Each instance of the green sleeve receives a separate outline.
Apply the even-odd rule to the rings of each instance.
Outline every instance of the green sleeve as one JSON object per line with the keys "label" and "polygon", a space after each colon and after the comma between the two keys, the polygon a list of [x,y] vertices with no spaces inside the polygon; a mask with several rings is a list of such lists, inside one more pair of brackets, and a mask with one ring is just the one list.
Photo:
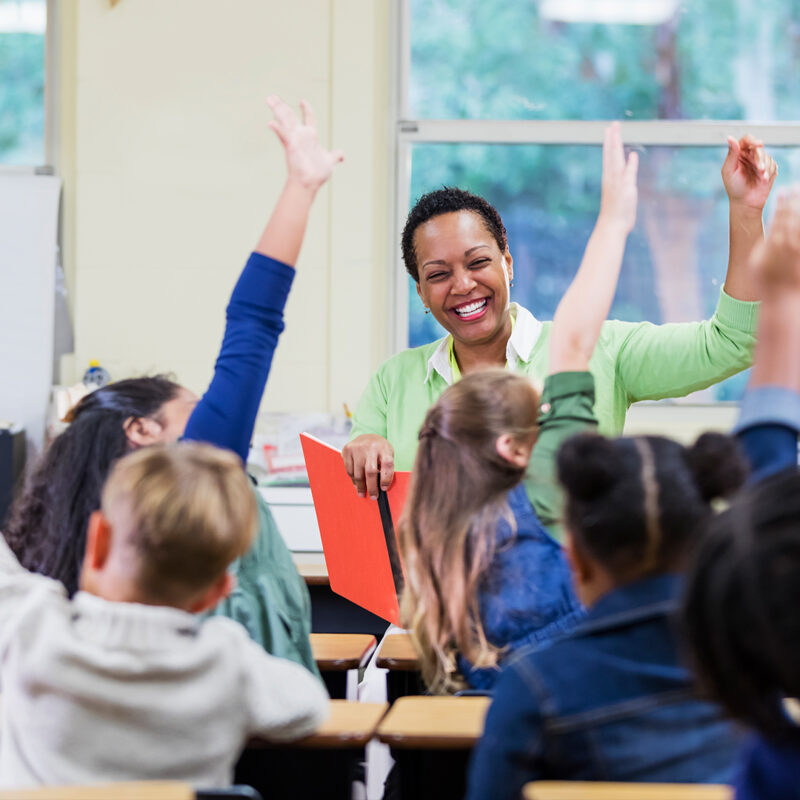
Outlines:
{"label": "green sleeve", "polygon": [[360,399],[352,420],[352,428],[350,436],[350,442],[358,436],[366,434],[374,434],[387,438],[387,425],[386,421],[388,401],[387,394],[379,371],[373,374]]}
{"label": "green sleeve", "polygon": [[657,326],[650,323],[634,324],[622,341],[616,355],[616,374],[630,402],[682,396],[708,387],[750,366],[756,337],[758,303],[735,300],[723,291],[715,313],[710,320],[696,323],[676,323]]}
{"label": "green sleeve", "polygon": [[295,565],[264,498],[255,489],[259,521],[257,533],[249,550],[232,564],[230,569],[236,577],[235,588],[208,614],[225,616],[243,624],[251,638],[271,654],[301,664],[314,674],[319,675],[310,645],[311,613],[309,592]]}
{"label": "green sleeve", "polygon": [[538,438],[532,454],[525,480],[526,491],[540,521],[556,538],[560,538],[560,525],[562,513],[562,491],[556,479],[556,457],[562,443],[573,435],[583,432],[596,432],[598,423],[593,410],[595,398],[593,376],[588,372],[560,372],[547,378],[542,396]]}

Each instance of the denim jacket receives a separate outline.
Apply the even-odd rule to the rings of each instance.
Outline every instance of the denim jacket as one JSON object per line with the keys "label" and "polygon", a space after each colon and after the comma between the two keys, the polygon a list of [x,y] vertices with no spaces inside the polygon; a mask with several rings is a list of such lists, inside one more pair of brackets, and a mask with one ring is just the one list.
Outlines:
{"label": "denim jacket", "polygon": [[[785,469],[798,466],[798,432],[800,428],[800,395],[788,389],[776,386],[762,386],[748,391],[745,396],[736,430],[741,444],[751,464],[751,480],[758,481]],[[756,734],[742,753],[735,782],[735,795],[738,800],[795,800],[800,797],[800,749],[795,742],[788,743],[774,742]]]}
{"label": "denim jacket", "polygon": [[[495,556],[489,572],[482,583],[479,600],[481,618],[488,642],[505,649],[500,658],[506,658],[523,646],[544,640],[568,629],[585,614],[576,597],[562,546],[546,532],[535,514],[524,487],[520,485],[508,494],[508,503],[514,518],[516,530],[503,518],[498,524]],[[459,661],[460,670],[472,688],[490,689],[499,675],[499,669],[475,669],[462,657]]]}
{"label": "denim jacket", "polygon": [[671,618],[678,605],[679,577],[661,574],[617,589],[600,599],[572,631],[546,643],[522,650],[509,663],[497,683],[494,700],[487,717],[484,735],[472,756],[468,800],[517,798],[525,782],[545,778],[624,781],[727,782],[731,779],[740,740],[719,709],[694,697],[690,676],[680,661]]}
{"label": "denim jacket", "polygon": [[[527,485],[521,485],[510,491],[507,500],[514,522],[513,528],[506,519],[499,520],[496,531],[495,556],[479,590],[479,611],[488,641],[503,650],[501,660],[508,658],[519,648],[567,630],[584,612],[574,593],[568,567],[562,547],[548,532],[547,524],[553,532],[558,533],[557,521],[561,515],[562,492],[555,477],[555,456],[563,441],[578,433],[597,428],[594,412],[594,380],[589,372],[566,372],[549,376],[544,388],[538,438],[530,464]],[[499,669],[473,669],[465,659],[459,658],[459,670],[472,688],[490,689],[499,674]],[[538,485],[536,510],[529,499],[531,483]]]}

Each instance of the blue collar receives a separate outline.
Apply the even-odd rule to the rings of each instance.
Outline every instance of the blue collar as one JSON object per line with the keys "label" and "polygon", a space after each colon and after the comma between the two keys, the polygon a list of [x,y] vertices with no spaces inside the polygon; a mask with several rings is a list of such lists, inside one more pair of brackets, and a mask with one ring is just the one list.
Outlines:
{"label": "blue collar", "polygon": [[600,598],[588,611],[583,621],[572,630],[571,636],[579,636],[631,625],[650,619],[672,615],[678,608],[683,581],[683,576],[676,574],[662,574],[651,577],[644,578],[618,588]]}

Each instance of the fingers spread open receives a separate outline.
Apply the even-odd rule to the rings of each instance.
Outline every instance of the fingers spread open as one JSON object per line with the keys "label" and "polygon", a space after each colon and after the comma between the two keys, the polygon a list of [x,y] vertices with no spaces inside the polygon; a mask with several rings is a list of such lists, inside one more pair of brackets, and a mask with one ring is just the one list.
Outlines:
{"label": "fingers spread open", "polygon": [[300,100],[300,106],[302,114],[302,118],[303,124],[310,126],[316,130],[316,117],[309,103],[305,100]]}
{"label": "fingers spread open", "polygon": [[297,125],[297,119],[293,110],[283,101],[277,95],[270,95],[267,99],[267,103],[279,124],[289,132]]}

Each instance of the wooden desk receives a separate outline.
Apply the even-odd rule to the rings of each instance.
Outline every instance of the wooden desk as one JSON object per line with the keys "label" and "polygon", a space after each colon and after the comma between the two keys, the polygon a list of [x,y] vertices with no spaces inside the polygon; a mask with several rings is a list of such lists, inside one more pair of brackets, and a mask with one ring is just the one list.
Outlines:
{"label": "wooden desk", "polygon": [[399,698],[411,695],[422,695],[426,690],[420,671],[419,659],[410,635],[406,633],[393,633],[384,637],[376,654],[376,666],[389,670],[386,681],[387,687],[387,697],[392,704]]}
{"label": "wooden desk", "polygon": [[0,800],[108,800],[112,798],[116,800],[195,800],[195,790],[190,784],[168,781],[146,781],[144,782],[130,782],[110,783],[89,786],[45,787],[30,789],[4,790],[0,791]]}
{"label": "wooden desk", "polygon": [[376,646],[376,638],[370,634],[332,633],[312,633],[310,637],[312,650],[317,665],[321,672],[334,671],[345,671],[358,668],[364,664]]}
{"label": "wooden desk", "polygon": [[332,700],[331,705],[331,714],[328,720],[312,735],[297,742],[297,746],[302,748],[335,749],[362,747],[375,736],[379,724],[384,717],[389,707],[388,703],[367,703]]}
{"label": "wooden desk", "polygon": [[490,703],[490,697],[446,697],[411,696],[398,699],[378,728],[379,739],[394,748],[411,749],[460,749],[471,748],[482,734],[485,717]]}
{"label": "wooden desk", "polygon": [[376,657],[376,666],[397,671],[419,671],[419,658],[410,635],[406,633],[398,633],[385,636]]}
{"label": "wooden desk", "polygon": [[542,781],[527,784],[523,790],[524,800],[732,800],[733,792],[730,786],[694,784],[662,784]]}
{"label": "wooden desk", "polygon": [[307,586],[329,586],[330,584],[326,563],[312,563],[296,560],[296,565],[299,573],[304,580]]}
{"label": "wooden desk", "polygon": [[290,797],[294,800],[309,798],[316,800],[350,800],[353,780],[359,763],[365,759],[365,744],[374,737],[376,730],[388,707],[386,703],[353,703],[342,700],[332,700],[330,718],[312,735],[292,743],[273,743],[260,740],[251,741],[237,766],[235,780],[255,787],[265,797]]}
{"label": "wooden desk", "polygon": [[312,633],[310,638],[313,655],[328,690],[331,698],[357,700],[358,673],[352,671],[364,665],[375,648],[376,640],[372,634],[334,633]]}
{"label": "wooden desk", "polygon": [[398,783],[399,796],[424,800],[460,800],[466,792],[466,773],[470,751],[482,733],[485,717],[491,699],[487,697],[445,697],[409,696],[397,700],[378,728],[378,739],[390,746],[397,766],[394,778]]}

